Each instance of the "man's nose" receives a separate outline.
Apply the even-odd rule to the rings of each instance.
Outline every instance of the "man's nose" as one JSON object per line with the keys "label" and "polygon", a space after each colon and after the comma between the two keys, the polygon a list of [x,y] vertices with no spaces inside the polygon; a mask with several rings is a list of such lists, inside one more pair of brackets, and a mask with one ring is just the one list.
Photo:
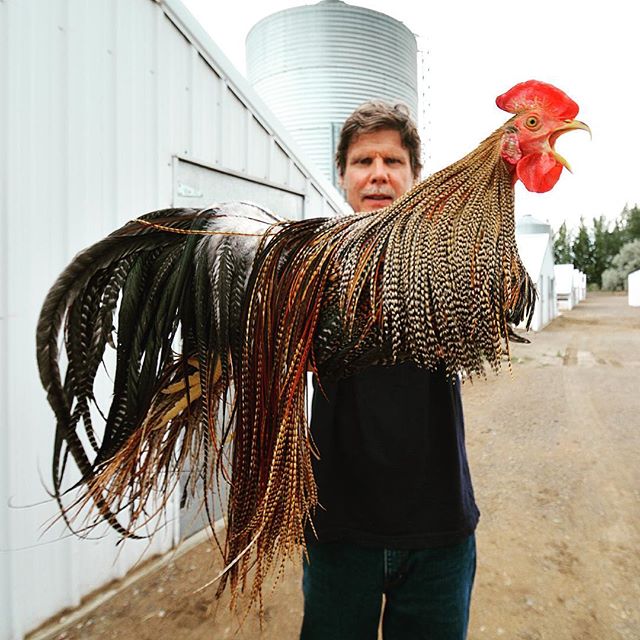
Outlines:
{"label": "man's nose", "polygon": [[372,165],[372,169],[370,177],[371,181],[376,182],[384,182],[388,181],[388,177],[387,168],[382,158],[376,157],[373,161]]}

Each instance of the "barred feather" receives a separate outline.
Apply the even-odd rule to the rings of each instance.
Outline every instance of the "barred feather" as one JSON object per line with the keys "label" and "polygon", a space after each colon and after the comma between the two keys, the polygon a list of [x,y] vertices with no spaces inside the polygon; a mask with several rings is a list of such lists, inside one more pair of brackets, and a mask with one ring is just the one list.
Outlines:
{"label": "barred feather", "polygon": [[[224,205],[200,212],[184,209],[153,212],[129,224],[76,257],[54,286],[44,304],[38,328],[38,359],[42,381],[57,420],[53,475],[54,493],[66,515],[89,503],[124,536],[133,536],[160,511],[183,473],[185,499],[193,496],[197,479],[204,483],[206,513],[213,519],[213,499],[223,483],[230,482],[226,539],[222,548],[228,565],[219,589],[229,585],[234,599],[248,587],[250,601],[261,601],[261,582],[271,569],[300,554],[317,499],[311,464],[313,449],[305,413],[306,373],[310,368],[323,379],[345,376],[374,362],[389,364],[410,360],[430,369],[444,366],[448,374],[485,375],[485,368],[498,371],[508,346],[509,325],[531,317],[536,292],[518,257],[514,233],[512,173],[499,156],[502,127],[463,159],[424,181],[385,210],[337,218],[284,222],[252,205]],[[90,435],[89,452],[78,435],[80,426],[92,435],[91,409],[96,372],[112,334],[117,348],[113,398],[101,437]],[[80,469],[84,491],[70,506],[64,504],[63,478],[67,451]],[[57,338],[64,321],[68,364],[64,385],[58,367]]]}

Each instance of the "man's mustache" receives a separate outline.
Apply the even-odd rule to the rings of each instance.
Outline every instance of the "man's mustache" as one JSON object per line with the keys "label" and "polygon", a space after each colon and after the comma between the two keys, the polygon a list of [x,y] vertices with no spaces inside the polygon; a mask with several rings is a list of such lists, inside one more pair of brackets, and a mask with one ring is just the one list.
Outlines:
{"label": "man's mustache", "polygon": [[361,192],[361,197],[374,196],[387,196],[395,200],[396,195],[394,191],[390,188],[379,187],[374,189],[369,188]]}

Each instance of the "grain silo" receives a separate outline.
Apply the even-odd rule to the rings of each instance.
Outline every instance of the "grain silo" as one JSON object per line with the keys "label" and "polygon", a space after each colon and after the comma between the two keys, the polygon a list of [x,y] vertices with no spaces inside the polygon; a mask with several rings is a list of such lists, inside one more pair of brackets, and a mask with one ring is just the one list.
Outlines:
{"label": "grain silo", "polygon": [[316,4],[288,9],[272,14],[254,25],[247,37],[247,72],[249,80],[268,106],[286,127],[307,155],[326,176],[335,180],[333,155],[342,123],[357,105],[371,99],[405,102],[416,119],[418,110],[417,67],[417,47],[415,35],[401,22],[382,13],[336,0],[323,0]]}

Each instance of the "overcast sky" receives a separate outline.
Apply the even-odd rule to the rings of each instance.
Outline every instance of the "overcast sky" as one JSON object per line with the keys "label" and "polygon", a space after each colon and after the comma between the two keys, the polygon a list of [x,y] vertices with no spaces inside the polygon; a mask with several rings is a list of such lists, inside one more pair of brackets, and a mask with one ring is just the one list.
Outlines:
{"label": "overcast sky", "polygon": [[[556,230],[565,218],[570,226],[577,227],[581,215],[590,223],[593,216],[617,217],[625,204],[640,203],[640,73],[639,14],[634,2],[608,0],[591,9],[573,0],[543,0],[519,2],[502,0],[417,2],[413,0],[352,0],[348,3],[380,11],[402,21],[416,34],[427,83],[421,128],[427,148],[426,172],[432,173],[466,154],[509,116],[495,106],[494,98],[518,82],[533,78],[553,83],[569,94],[580,106],[579,118],[591,126],[593,140],[583,131],[564,135],[555,146],[574,168],[573,176],[565,172],[556,187],[548,194],[529,194],[520,184],[516,191],[516,214],[530,214],[550,222]],[[275,11],[311,3],[275,0],[224,2],[213,0],[182,0],[236,67],[245,73],[244,39],[253,24]]]}

